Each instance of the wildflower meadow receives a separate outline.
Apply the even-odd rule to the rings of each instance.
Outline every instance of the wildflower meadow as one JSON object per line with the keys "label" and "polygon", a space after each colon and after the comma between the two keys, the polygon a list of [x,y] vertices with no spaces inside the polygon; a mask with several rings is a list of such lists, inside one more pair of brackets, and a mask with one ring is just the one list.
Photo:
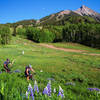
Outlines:
{"label": "wildflower meadow", "polygon": [[[100,71],[100,56],[94,56],[89,54],[94,52],[98,55],[100,50],[87,47],[84,48],[88,51],[84,55],[83,53],[67,52],[59,50],[52,49],[41,46],[41,44],[34,43],[25,39],[22,39],[18,37],[13,37],[12,42],[12,44],[4,46],[0,46],[0,100],[100,100],[100,77],[99,79]],[[31,67],[35,70],[35,74],[31,72],[33,78],[28,81],[27,80],[24,73],[25,71],[25,67],[31,63]],[[4,62],[8,57],[12,63],[13,62],[11,65],[9,63],[9,68],[11,69],[10,73],[6,73],[4,69],[3,64]],[[62,47],[67,47],[79,49],[81,50],[85,46],[79,45],[77,43],[77,48],[73,44],[60,44],[64,46]],[[54,45],[59,45],[55,43],[56,44],[51,44]]]}

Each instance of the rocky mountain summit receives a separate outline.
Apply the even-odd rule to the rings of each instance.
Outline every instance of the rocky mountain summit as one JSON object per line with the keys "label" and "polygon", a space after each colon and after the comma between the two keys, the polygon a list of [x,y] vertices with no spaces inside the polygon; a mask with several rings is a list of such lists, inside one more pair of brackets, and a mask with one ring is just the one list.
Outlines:
{"label": "rocky mountain summit", "polygon": [[98,13],[89,8],[84,5],[82,6],[77,10],[75,11],[74,12],[82,16],[86,15],[89,16],[97,16],[98,14]]}

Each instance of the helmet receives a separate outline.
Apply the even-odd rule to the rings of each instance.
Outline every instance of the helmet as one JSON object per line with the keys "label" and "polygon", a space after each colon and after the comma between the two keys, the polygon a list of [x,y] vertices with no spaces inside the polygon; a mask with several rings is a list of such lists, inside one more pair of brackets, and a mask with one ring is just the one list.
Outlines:
{"label": "helmet", "polygon": [[8,61],[9,61],[8,57],[7,60]]}
{"label": "helmet", "polygon": [[11,62],[10,61],[7,57],[7,62]]}
{"label": "helmet", "polygon": [[29,64],[29,67],[32,68],[32,66],[33,65]]}

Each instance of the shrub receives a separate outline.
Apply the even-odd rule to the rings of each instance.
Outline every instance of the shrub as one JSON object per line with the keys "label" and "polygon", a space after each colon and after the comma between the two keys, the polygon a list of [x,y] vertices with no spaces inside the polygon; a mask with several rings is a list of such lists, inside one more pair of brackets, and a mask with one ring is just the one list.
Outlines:
{"label": "shrub", "polygon": [[53,42],[55,37],[55,35],[47,29],[45,29],[41,31],[40,35],[39,42]]}
{"label": "shrub", "polygon": [[17,34],[21,36],[21,37],[25,37],[26,35],[26,29],[24,28],[18,28],[17,30]]}
{"label": "shrub", "polygon": [[39,39],[40,29],[39,29],[32,27],[28,27],[26,30],[27,38],[36,42],[39,42]]}
{"label": "shrub", "polygon": [[11,35],[10,28],[8,26],[4,26],[2,27],[1,25],[0,30],[0,43],[3,44],[9,44],[11,39]]}

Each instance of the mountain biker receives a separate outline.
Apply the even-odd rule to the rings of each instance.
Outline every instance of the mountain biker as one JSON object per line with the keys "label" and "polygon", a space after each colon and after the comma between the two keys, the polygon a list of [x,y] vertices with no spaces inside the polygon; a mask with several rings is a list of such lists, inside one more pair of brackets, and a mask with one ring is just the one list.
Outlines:
{"label": "mountain biker", "polygon": [[29,64],[30,65],[26,66],[25,71],[25,75],[27,78],[27,80],[32,79],[32,74],[29,72],[32,72],[30,71],[35,72],[32,68],[33,67]]}
{"label": "mountain biker", "polygon": [[8,64],[10,64],[10,60],[8,59],[3,63],[5,64],[3,64],[6,71],[6,72],[10,72],[10,69],[8,68]]}

